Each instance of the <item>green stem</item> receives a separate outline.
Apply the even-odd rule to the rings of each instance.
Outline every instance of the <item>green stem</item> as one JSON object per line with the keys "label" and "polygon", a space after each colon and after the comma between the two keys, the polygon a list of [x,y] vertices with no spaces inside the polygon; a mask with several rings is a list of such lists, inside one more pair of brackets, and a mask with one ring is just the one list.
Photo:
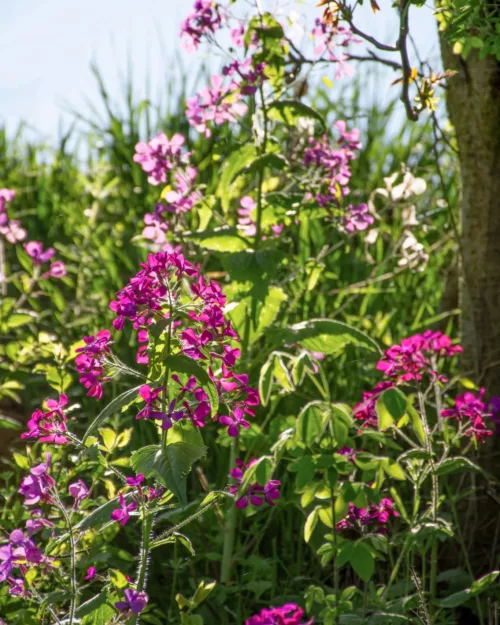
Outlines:
{"label": "green stem", "polygon": [[[227,515],[225,527],[225,535],[224,540],[220,579],[223,584],[230,580],[231,576],[236,529],[237,519],[237,509],[233,501],[231,503]],[[233,438],[231,445],[230,456],[230,467],[234,466],[239,453],[238,449],[239,447],[237,438]]]}
{"label": "green stem", "polygon": [[[432,483],[431,502],[431,513],[433,523],[437,523],[439,492],[439,486],[433,456],[430,430],[427,418],[424,398],[422,393],[419,389],[418,394],[419,404],[424,432],[426,449],[429,455],[429,463]],[[436,596],[437,581],[438,547],[436,538],[434,535],[431,552],[430,590],[431,599],[434,600]]]}
{"label": "green stem", "polygon": [[[136,588],[138,592],[143,591],[146,585],[146,579],[149,557],[150,539],[153,522],[153,515],[149,515],[143,520],[142,529],[142,544],[141,548],[139,569],[136,584]],[[130,625],[135,625],[138,623],[139,615],[133,614],[129,620]]]}
{"label": "green stem", "polygon": [[71,585],[71,597],[70,610],[68,620],[69,625],[73,625],[77,606],[77,591],[76,566],[76,545],[73,533],[73,528],[70,516],[65,507],[59,498],[60,497],[56,494],[55,499],[57,506],[63,514],[67,526],[70,545],[70,559],[71,573],[70,577]]}

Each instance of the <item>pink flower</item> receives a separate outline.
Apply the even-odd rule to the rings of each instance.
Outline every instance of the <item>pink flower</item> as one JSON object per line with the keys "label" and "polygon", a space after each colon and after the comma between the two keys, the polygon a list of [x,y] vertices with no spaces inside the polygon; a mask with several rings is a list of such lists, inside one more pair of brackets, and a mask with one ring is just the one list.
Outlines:
{"label": "pink flower", "polygon": [[84,577],[84,580],[91,580],[95,578],[96,574],[96,567],[94,566],[92,566],[87,569],[86,574]]}
{"label": "pink flower", "polygon": [[49,271],[41,276],[45,279],[50,277],[59,279],[67,275],[66,264],[62,261],[53,261],[50,266]]}
{"label": "pink flower", "polygon": [[111,515],[111,520],[118,521],[121,526],[123,526],[127,523],[130,518],[130,512],[136,509],[136,503],[134,502],[127,504],[125,499],[121,493],[119,495],[120,508],[114,510]]}
{"label": "pink flower", "polygon": [[244,419],[244,413],[241,407],[237,407],[231,415],[227,416],[220,416],[219,421],[221,424],[229,426],[228,431],[229,436],[233,437],[237,437],[239,434],[239,428],[242,427],[248,429],[250,426],[249,422]]}
{"label": "pink flower", "polygon": [[60,394],[59,400],[49,399],[46,400],[48,411],[38,410],[33,413],[27,424],[29,430],[21,434],[21,439],[32,438],[37,438],[42,442],[51,442],[57,444],[66,444],[68,440],[64,433],[67,431],[66,426],[67,419],[63,409],[69,401],[65,394]]}
{"label": "pink flower", "polygon": [[251,617],[245,621],[245,625],[313,625],[314,621],[313,618],[303,623],[304,612],[297,604],[289,603],[279,607],[264,608],[257,614]]}
{"label": "pink flower", "polygon": [[44,246],[42,242],[35,241],[31,241],[24,244],[24,248],[26,252],[33,260],[33,265],[39,265],[46,262],[49,262],[52,257],[55,253],[54,248],[49,248],[46,250],[44,250]]}

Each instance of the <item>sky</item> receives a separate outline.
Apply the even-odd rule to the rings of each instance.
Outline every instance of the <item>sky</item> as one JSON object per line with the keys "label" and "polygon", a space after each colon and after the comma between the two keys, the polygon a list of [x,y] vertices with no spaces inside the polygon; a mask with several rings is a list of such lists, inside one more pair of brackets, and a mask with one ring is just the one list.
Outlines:
{"label": "sky", "polygon": [[[6,124],[9,132],[13,134],[21,121],[25,122],[39,138],[50,141],[57,138],[61,120],[66,128],[72,119],[66,109],[73,108],[85,113],[88,108],[85,100],[98,101],[98,91],[90,67],[92,61],[96,62],[110,91],[117,92],[120,88],[120,76],[127,68],[127,56],[131,59],[138,99],[146,98],[146,82],[150,84],[153,94],[160,92],[171,69],[175,53],[179,54],[191,73],[203,62],[212,62],[205,51],[192,57],[181,50],[178,36],[180,23],[189,11],[194,0],[88,0],[0,0],[0,14],[2,18],[2,36],[0,40],[0,124]],[[423,58],[438,58],[437,34],[430,5],[420,9],[411,9],[411,30]],[[397,23],[388,19],[390,0],[379,0],[382,11],[374,15],[368,5],[362,7],[357,22],[361,28],[376,34],[381,39],[395,41],[397,34]],[[321,13],[316,0],[280,0],[285,13],[294,10],[312,20]],[[262,0],[266,8],[274,9],[276,0]]]}

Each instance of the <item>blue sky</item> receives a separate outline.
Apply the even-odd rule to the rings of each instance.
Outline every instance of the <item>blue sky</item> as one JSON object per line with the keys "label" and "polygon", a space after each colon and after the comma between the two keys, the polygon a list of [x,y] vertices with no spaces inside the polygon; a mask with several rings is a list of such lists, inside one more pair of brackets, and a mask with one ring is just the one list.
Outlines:
{"label": "blue sky", "polygon": [[[2,36],[0,40],[0,122],[6,123],[10,132],[14,132],[21,119],[35,128],[38,135],[49,140],[57,136],[59,119],[64,116],[64,105],[68,104],[82,111],[86,108],[84,96],[97,101],[97,90],[90,69],[91,60],[96,60],[111,91],[119,90],[119,75],[126,67],[127,55],[131,57],[139,98],[146,97],[145,84],[148,79],[155,93],[163,85],[174,53],[180,50],[178,35],[179,24],[190,8],[193,0],[84,0],[2,0]],[[424,58],[436,58],[438,52],[436,31],[430,7],[412,10],[412,31]],[[386,9],[374,16],[367,5],[362,8],[359,25],[383,38],[396,39],[397,24],[387,19]],[[311,20],[322,11],[315,6],[318,0],[280,0],[280,5],[304,14]],[[192,57],[182,52],[185,62],[194,69],[202,62],[204,53]],[[390,0],[379,0],[382,9],[390,5]],[[276,0],[268,0],[266,4],[273,6]]]}

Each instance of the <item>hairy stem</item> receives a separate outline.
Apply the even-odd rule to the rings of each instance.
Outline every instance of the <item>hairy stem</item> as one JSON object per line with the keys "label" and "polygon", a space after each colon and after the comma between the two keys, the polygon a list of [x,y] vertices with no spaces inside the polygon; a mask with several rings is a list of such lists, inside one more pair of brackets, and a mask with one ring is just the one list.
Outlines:
{"label": "hairy stem", "polygon": [[[154,517],[153,515],[149,515],[143,520],[142,529],[142,541],[140,557],[140,561],[136,584],[136,588],[138,592],[143,591],[146,585],[146,579],[149,560],[150,540]],[[135,614],[129,620],[130,625],[135,625],[138,623],[139,615]]]}
{"label": "hairy stem", "polygon": [[[223,549],[223,554],[221,568],[220,581],[224,583],[228,582],[231,577],[232,564],[237,520],[237,509],[233,501],[231,502],[226,521],[225,528],[225,533]],[[239,452],[238,449],[239,448],[237,438],[233,438],[231,445],[230,456],[230,467],[234,466]]]}

